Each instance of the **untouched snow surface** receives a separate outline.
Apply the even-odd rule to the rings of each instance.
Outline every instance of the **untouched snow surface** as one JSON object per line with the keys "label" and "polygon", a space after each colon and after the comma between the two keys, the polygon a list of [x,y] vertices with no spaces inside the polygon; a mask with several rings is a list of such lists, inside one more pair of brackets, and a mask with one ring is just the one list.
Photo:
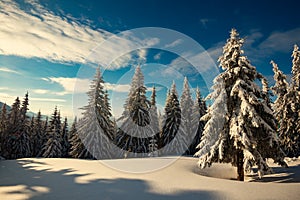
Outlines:
{"label": "untouched snow surface", "polygon": [[[245,178],[249,182],[240,182],[233,180],[228,180],[236,178],[235,169],[229,165],[221,164],[214,164],[211,168],[200,170],[196,165],[198,158],[181,157],[177,161],[166,167],[153,172],[143,173],[130,173],[118,171],[108,167],[100,162],[95,160],[61,159],[56,158],[50,159],[34,159],[4,160],[0,160],[0,199],[5,200],[28,199],[32,200],[37,199],[52,199],[56,200],[61,199],[81,199],[85,200],[90,199],[120,199],[124,200],[143,199],[182,199],[186,200],[193,199],[299,199],[300,195],[300,159],[289,160],[289,164],[290,168],[282,168],[272,164],[275,174],[265,176],[262,180],[257,180],[255,173]],[[144,164],[166,162],[165,160],[171,158],[147,158],[145,159],[133,159],[111,160],[115,164],[126,165],[128,168],[142,165]]]}

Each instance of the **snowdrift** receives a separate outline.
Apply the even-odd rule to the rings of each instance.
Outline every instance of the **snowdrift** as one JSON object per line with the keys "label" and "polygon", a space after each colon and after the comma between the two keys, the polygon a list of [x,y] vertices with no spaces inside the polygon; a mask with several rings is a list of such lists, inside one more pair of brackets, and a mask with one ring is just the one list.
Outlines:
{"label": "snowdrift", "polygon": [[[299,159],[289,160],[290,168],[283,168],[273,165],[275,174],[265,176],[263,180],[256,180],[255,173],[245,178],[249,181],[247,182],[241,182],[230,180],[235,178],[235,169],[229,165],[219,164],[215,164],[209,169],[200,170],[196,165],[198,159],[192,158],[182,157],[166,167],[152,172],[144,173],[130,173],[113,169],[96,160],[61,159],[57,158],[51,159],[38,159],[34,158],[14,160],[5,160],[0,161],[0,200],[29,199],[51,199],[55,200],[62,199],[121,199],[125,200],[140,199],[223,199],[298,199],[300,195],[300,163]],[[164,162],[167,158],[147,158],[143,159],[134,159],[112,160],[112,162],[128,166],[128,168],[150,163],[154,164]]]}

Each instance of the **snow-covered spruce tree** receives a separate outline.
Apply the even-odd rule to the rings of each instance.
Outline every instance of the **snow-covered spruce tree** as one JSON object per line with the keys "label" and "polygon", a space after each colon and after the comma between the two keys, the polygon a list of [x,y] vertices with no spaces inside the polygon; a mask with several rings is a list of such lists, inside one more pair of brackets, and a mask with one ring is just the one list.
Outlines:
{"label": "snow-covered spruce tree", "polygon": [[58,158],[62,157],[62,147],[61,143],[62,139],[61,136],[61,132],[60,115],[58,114],[57,107],[55,107],[54,112],[51,117],[47,131],[48,137],[48,139],[42,150],[43,152],[43,157],[50,158]]}
{"label": "snow-covered spruce tree", "polygon": [[68,157],[68,154],[70,146],[68,139],[68,127],[67,118],[66,116],[62,127],[61,133],[62,141],[61,139],[62,151],[62,157]]}
{"label": "snow-covered spruce tree", "polygon": [[155,135],[153,135],[149,142],[149,156],[157,156],[159,152],[155,152],[158,150],[158,144],[160,140],[160,135],[159,130],[160,132],[159,125],[158,112],[156,104],[156,89],[154,85],[152,89],[150,108],[150,117],[151,121],[150,122],[150,126]]}
{"label": "snow-covered spruce tree", "polygon": [[[279,124],[279,136],[281,140],[281,145],[288,157],[296,157],[300,155],[300,133],[299,135],[300,127],[300,112],[299,114],[300,106],[300,102],[299,79],[299,67],[300,69],[299,59],[300,53],[297,46],[295,44],[294,50],[292,54],[293,60],[292,73],[292,77],[290,85],[291,86],[286,89],[286,93],[281,95],[279,94],[275,103],[277,111],[280,115],[278,116]],[[277,80],[275,79],[277,84],[279,84]]]}
{"label": "snow-covered spruce tree", "polygon": [[77,122],[77,118],[76,117],[71,127],[69,134],[70,139],[69,140],[71,146],[70,149],[69,155],[74,158],[87,159],[92,159],[94,158],[89,152],[86,148],[84,144],[82,143],[81,139],[78,134],[77,127],[78,126]]}
{"label": "snow-covered spruce tree", "polygon": [[294,91],[289,88],[289,85],[286,80],[286,76],[283,72],[279,70],[278,66],[274,61],[270,61],[273,66],[275,84],[272,88],[272,90],[277,97],[275,101],[273,106],[274,114],[278,124],[277,127],[280,139],[281,147],[288,156],[294,156],[296,152],[295,151],[297,148],[293,135],[297,133],[293,130],[295,130],[296,124],[294,120],[294,113],[290,104],[290,100],[296,98]]}
{"label": "snow-covered spruce tree", "polygon": [[167,96],[165,107],[165,116],[164,125],[162,129],[162,135],[161,135],[163,143],[160,148],[164,147],[162,153],[165,155],[181,155],[185,152],[186,148],[186,144],[184,144],[184,135],[179,131],[181,120],[181,110],[178,98],[178,94],[176,88],[175,82],[173,82],[170,92]]}
{"label": "snow-covered spruce tree", "polygon": [[298,132],[297,138],[297,142],[298,150],[296,155],[297,157],[300,156],[300,53],[299,49],[297,45],[294,45],[294,49],[292,55],[293,60],[292,61],[292,83],[292,87],[295,91],[297,98],[297,102],[296,100],[295,106],[296,114],[295,112],[296,119],[295,119],[297,123],[296,128],[297,134]]}
{"label": "snow-covered spruce tree", "polygon": [[196,98],[193,104],[192,110],[192,114],[191,116],[192,120],[191,127],[192,125],[192,130],[196,130],[196,133],[191,145],[190,145],[189,149],[189,153],[190,155],[194,155],[198,150],[196,148],[200,142],[201,140],[203,130],[206,122],[199,119],[206,114],[207,110],[206,102],[205,101],[201,95],[199,88],[197,86],[196,93]]}
{"label": "snow-covered spruce tree", "polygon": [[283,111],[285,106],[283,105],[284,97],[287,92],[289,84],[287,83],[286,76],[283,72],[279,70],[278,65],[273,61],[271,61],[271,63],[273,67],[274,76],[275,84],[271,89],[276,97],[277,97],[273,105],[274,114],[278,124],[278,128],[282,126],[281,125],[283,118]]}
{"label": "snow-covered spruce tree", "polygon": [[10,142],[11,138],[17,138],[18,135],[17,132],[19,130],[20,126],[20,119],[19,121],[20,113],[20,102],[19,97],[17,97],[11,107],[11,109],[8,113],[7,127],[7,131],[5,132],[3,144],[3,156],[8,159],[12,159],[16,158],[16,156],[12,154],[12,145]]}
{"label": "snow-covered spruce tree", "polygon": [[244,40],[240,38],[236,30],[232,28],[230,36],[226,44],[223,48],[223,54],[219,59],[220,65],[224,71],[214,79],[213,91],[208,97],[214,101],[208,112],[202,119],[207,120],[200,143],[197,148],[201,149],[194,155],[199,156],[199,160],[198,164],[202,168],[209,166],[214,162],[225,162],[237,166],[237,180],[244,181],[244,155],[250,156],[258,167],[258,173],[260,177],[266,172],[271,171],[265,160],[267,157],[273,158],[275,162],[286,166],[284,160],[284,154],[279,146],[279,140],[276,134],[276,125],[272,111],[265,102],[263,92],[253,81],[263,78],[250,63],[241,50]]}
{"label": "snow-covered spruce tree", "polygon": [[183,91],[180,99],[181,115],[181,127],[179,131],[179,134],[181,134],[183,140],[180,142],[182,143],[184,148],[185,148],[185,154],[190,155],[189,148],[188,148],[192,142],[197,130],[198,129],[194,127],[196,126],[192,126],[192,115],[193,101],[192,99],[188,81],[187,77],[185,77],[184,80],[183,87]]}
{"label": "snow-covered spruce tree", "polygon": [[16,124],[10,124],[11,130],[10,128],[10,133],[9,137],[8,142],[11,148],[10,151],[10,157],[13,159],[25,157],[31,157],[30,138],[29,132],[30,126],[29,128],[30,123],[27,114],[29,102],[28,97],[28,92],[27,92],[20,108],[18,113],[17,108],[13,115],[17,114],[16,118],[14,117],[16,119],[11,119],[11,123],[13,120]]}
{"label": "snow-covered spruce tree", "polygon": [[43,149],[47,142],[49,138],[48,129],[48,117],[47,115],[45,121],[42,121],[42,126],[41,141],[41,149],[37,156],[38,157],[42,157],[44,152],[43,153]]}
{"label": "snow-covered spruce tree", "polygon": [[34,119],[33,123],[33,127],[31,133],[32,152],[32,156],[34,157],[38,157],[42,149],[43,145],[43,124],[41,112],[39,111],[36,118]]}
{"label": "snow-covered spruce tree", "polygon": [[299,93],[300,91],[300,53],[299,49],[297,45],[294,45],[294,49],[292,55],[293,60],[292,61],[292,84]]}
{"label": "snow-covered spruce tree", "polygon": [[5,147],[4,143],[5,145],[5,141],[7,138],[7,125],[8,121],[7,116],[7,110],[6,106],[7,106],[5,102],[2,106],[1,110],[0,119],[0,156],[5,156],[2,154],[6,151]]}
{"label": "snow-covered spruce tree", "polygon": [[119,121],[122,122],[117,134],[115,142],[118,147],[122,149],[120,157],[138,157],[136,156],[142,157],[147,156],[149,142],[149,138],[155,134],[152,129],[150,125],[150,121],[151,119],[149,110],[150,106],[150,102],[146,99],[146,88],[144,85],[144,77],[141,70],[140,66],[136,66],[135,73],[132,79],[131,86],[126,102],[124,106],[124,111]]}
{"label": "snow-covered spruce tree", "polygon": [[156,89],[154,85],[152,89],[152,90],[150,106],[150,117],[151,121],[150,125],[155,134],[159,132],[159,125],[158,112],[156,104]]}
{"label": "snow-covered spruce tree", "polygon": [[88,97],[88,104],[82,108],[83,112],[83,117],[78,123],[77,132],[83,143],[94,158],[99,159],[107,159],[112,157],[113,133],[113,123],[111,119],[111,113],[108,96],[104,89],[104,82],[99,68],[97,68],[94,78],[91,82],[90,89],[87,93]]}

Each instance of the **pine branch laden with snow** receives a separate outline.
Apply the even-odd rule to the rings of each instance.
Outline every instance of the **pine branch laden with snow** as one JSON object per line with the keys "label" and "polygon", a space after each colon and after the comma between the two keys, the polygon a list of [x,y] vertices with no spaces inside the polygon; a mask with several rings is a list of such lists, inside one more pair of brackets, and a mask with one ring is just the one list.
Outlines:
{"label": "pine branch laden with snow", "polygon": [[244,42],[239,36],[236,30],[232,29],[230,37],[223,49],[223,54],[219,59],[220,65],[224,71],[214,79],[213,91],[208,97],[214,101],[208,112],[202,119],[207,121],[203,133],[202,140],[198,146],[200,150],[194,155],[199,156],[199,166],[203,168],[212,164],[212,162],[229,162],[238,167],[238,179],[243,181],[243,176],[244,152],[246,151],[250,153],[258,167],[260,174],[269,171],[269,167],[265,161],[266,158],[272,158],[278,163],[284,165],[284,155],[279,146],[279,141],[276,132],[276,123],[271,109],[266,100],[266,94],[260,87],[255,84],[255,79],[263,79],[263,76],[257,72],[255,67],[251,65],[249,61],[243,54],[241,48]]}

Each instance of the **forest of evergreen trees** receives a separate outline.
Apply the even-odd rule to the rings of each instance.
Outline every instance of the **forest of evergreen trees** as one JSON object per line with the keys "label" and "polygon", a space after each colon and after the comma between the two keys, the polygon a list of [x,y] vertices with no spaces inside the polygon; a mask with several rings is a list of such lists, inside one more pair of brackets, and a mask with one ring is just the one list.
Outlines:
{"label": "forest of evergreen trees", "polygon": [[[261,173],[269,169],[265,161],[266,158],[272,158],[280,164],[284,165],[283,156],[296,157],[300,155],[300,52],[296,44],[292,56],[292,77],[290,83],[274,61],[270,62],[273,66],[275,85],[269,88],[267,79],[261,74],[257,72],[255,67],[251,65],[247,57],[243,56],[242,48],[244,41],[233,28],[229,39],[223,49],[223,54],[218,60],[223,71],[214,80],[213,92],[206,97],[213,100],[213,104],[207,109],[205,99],[201,96],[199,88],[196,92],[196,98],[193,100],[187,77],[184,79],[182,94],[178,94],[174,81],[167,93],[163,117],[159,117],[156,102],[156,89],[153,85],[151,98],[147,98],[143,75],[140,66],[136,67],[122,115],[119,119],[115,120],[112,115],[108,92],[104,89],[104,80],[98,67],[88,93],[88,104],[82,107],[82,115],[81,119],[76,118],[69,129],[67,119],[63,119],[56,107],[49,119],[42,116],[40,111],[33,117],[28,117],[29,96],[27,92],[22,102],[18,97],[8,111],[5,103],[2,107],[0,115],[0,156],[6,159],[14,159],[28,157],[51,157],[99,159],[172,155],[195,155],[199,157],[199,165],[203,167],[210,166],[212,162],[227,162],[239,167],[240,176],[244,176],[241,171],[246,161],[250,165],[257,164]],[[270,96],[273,92],[276,98],[272,103]],[[257,85],[256,80],[261,81],[261,85]]]}

